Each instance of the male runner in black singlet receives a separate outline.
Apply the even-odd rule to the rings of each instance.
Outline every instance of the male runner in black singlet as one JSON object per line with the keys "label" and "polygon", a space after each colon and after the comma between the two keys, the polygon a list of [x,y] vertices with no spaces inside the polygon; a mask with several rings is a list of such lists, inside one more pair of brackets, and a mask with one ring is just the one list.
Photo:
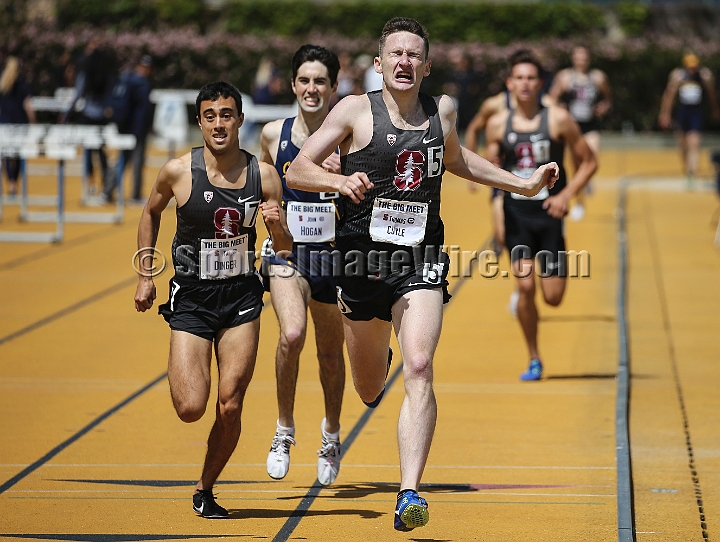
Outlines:
{"label": "male runner in black singlet", "polygon": [[[340,415],[345,382],[345,365],[343,351],[343,326],[336,300],[334,275],[322,272],[323,261],[332,247],[335,234],[337,192],[329,193],[307,192],[288,188],[285,182],[285,172],[308,137],[318,129],[328,114],[330,99],[337,86],[337,76],[341,65],[336,54],[322,47],[306,44],[293,55],[291,84],[298,103],[298,116],[266,123],[261,134],[261,160],[274,166],[283,181],[283,205],[294,240],[292,254],[286,259],[263,253],[264,268],[269,267],[271,299],[281,329],[276,354],[277,395],[279,415],[276,429],[266,463],[267,472],[272,478],[283,479],[290,467],[290,445],[295,443],[294,407],[300,357],[306,337],[308,306],[313,319],[321,384],[324,395],[325,417],[321,423],[321,447],[318,453],[317,478],[322,485],[333,484],[339,472],[341,456],[340,436]],[[338,174],[340,170],[339,156],[334,151],[322,165]]]}
{"label": "male runner in black singlet", "polygon": [[[429,46],[426,30],[414,19],[394,18],[383,29],[374,69],[383,75],[383,90],[345,98],[332,109],[325,122],[307,141],[286,174],[289,187],[312,191],[339,191],[343,197],[344,214],[335,242],[347,265],[339,279],[338,297],[355,388],[363,401],[371,407],[377,406],[383,394],[388,367],[388,350],[391,330],[394,326],[402,354],[406,394],[398,423],[401,483],[395,514],[395,528],[404,531],[425,525],[429,519],[426,501],[417,494],[433,436],[437,410],[432,384],[433,358],[442,325],[442,307],[447,298],[448,257],[440,250],[445,238],[439,213],[441,179],[445,169],[464,178],[531,196],[557,179],[557,164],[547,164],[526,180],[510,174],[460,146],[456,128],[456,111],[449,96],[433,97],[419,93],[422,78],[430,73]],[[319,165],[339,145],[344,175],[327,172]]]}
{"label": "male runner in black singlet", "polygon": [[[522,50],[513,54],[510,59],[511,72],[506,83],[517,103],[517,108],[494,115],[489,121],[486,132],[486,155],[489,160],[502,164],[503,168],[522,177],[530,177],[547,163],[561,164],[559,178],[553,187],[545,188],[532,197],[507,193],[504,198],[506,245],[511,254],[511,260],[519,291],[517,314],[530,354],[530,364],[528,370],[520,376],[522,380],[539,380],[542,376],[542,366],[537,345],[538,314],[534,299],[535,295],[534,258],[541,252],[546,256],[541,264],[540,282],[545,302],[555,307],[562,301],[566,283],[564,260],[565,243],[563,229],[563,218],[567,214],[570,198],[585,186],[597,167],[596,159],[582,135],[578,126],[566,109],[558,106],[543,107],[537,100],[542,84],[540,63],[530,51]],[[562,161],[565,144],[569,147],[573,160],[578,166],[570,182],[566,182]]]}
{"label": "male runner in black singlet", "polygon": [[[263,288],[254,266],[256,216],[260,212],[278,250],[289,250],[292,242],[279,205],[282,189],[276,170],[239,148],[238,131],[243,121],[241,96],[236,88],[224,81],[203,86],[196,100],[197,119],[205,145],[165,164],[161,170],[141,216],[138,232],[138,245],[141,263],[152,260],[163,211],[172,197],[176,200],[177,228],[172,250],[175,275],[170,282],[170,301],[158,308],[171,327],[168,377],[174,408],[182,421],[191,422],[199,420],[205,412],[210,392],[210,374],[213,345],[216,353],[219,377],[216,419],[209,436],[204,466],[193,497],[193,509],[204,518],[225,518],[228,512],[215,502],[212,492],[213,485],[235,449],[240,433],[240,417],[244,396],[252,375],[256,359]],[[135,296],[135,308],[142,313],[153,306],[156,293],[151,274],[141,272]]]}

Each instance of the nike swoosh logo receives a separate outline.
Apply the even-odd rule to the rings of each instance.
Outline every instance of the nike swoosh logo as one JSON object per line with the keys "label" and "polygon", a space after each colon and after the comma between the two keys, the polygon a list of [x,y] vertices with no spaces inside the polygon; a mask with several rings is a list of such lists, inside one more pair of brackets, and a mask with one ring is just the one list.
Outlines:
{"label": "nike swoosh logo", "polygon": [[413,283],[407,284],[407,287],[410,287],[422,285],[431,285],[435,286],[435,284],[427,282],[420,282],[416,283]]}
{"label": "nike swoosh logo", "polygon": [[203,514],[205,503],[204,505],[204,501],[198,509],[197,507],[197,512],[201,515]]}
{"label": "nike swoosh logo", "polygon": [[544,135],[542,134],[531,134],[529,138],[531,142],[536,142],[544,139]]}
{"label": "nike swoosh logo", "polygon": [[422,144],[427,144],[437,139],[437,136],[426,140],[424,137],[422,141],[424,143]]}
{"label": "nike swoosh logo", "polygon": [[246,198],[238,198],[238,203],[243,203],[247,202],[253,198],[255,196],[250,196]]}
{"label": "nike swoosh logo", "polygon": [[238,313],[238,315],[243,315],[255,309],[253,308],[255,307],[251,307],[251,308],[244,310],[240,310]]}

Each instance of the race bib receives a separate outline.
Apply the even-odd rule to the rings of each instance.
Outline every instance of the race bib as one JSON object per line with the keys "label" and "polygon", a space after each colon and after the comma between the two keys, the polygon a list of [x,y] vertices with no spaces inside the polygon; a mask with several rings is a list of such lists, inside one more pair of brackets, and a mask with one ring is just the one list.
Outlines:
{"label": "race bib", "polygon": [[585,101],[576,100],[571,102],[569,107],[569,111],[571,115],[576,121],[581,122],[587,122],[593,119],[593,109],[591,104]]}
{"label": "race bib", "polygon": [[[550,162],[550,150],[551,144],[549,140],[544,139],[531,143],[532,160],[530,161],[533,167],[517,167],[511,171],[513,174],[524,179],[529,179],[535,173],[536,169],[535,164],[544,164]],[[543,200],[549,197],[549,191],[547,187],[543,187],[537,195],[531,197],[527,197],[510,191],[510,194],[513,199],[524,200]],[[518,165],[522,165],[519,160]]]}
{"label": "race bib", "polygon": [[225,239],[201,239],[200,250],[200,280],[213,280],[229,278],[249,273],[249,265],[247,256],[248,244],[248,234]]}
{"label": "race bib", "polygon": [[699,83],[691,82],[681,84],[679,91],[679,102],[686,105],[695,105],[700,104],[702,97],[702,88]]}
{"label": "race bib", "polygon": [[310,243],[318,243],[335,241],[335,204],[329,203],[287,202],[286,211],[288,226],[295,242]]}
{"label": "race bib", "polygon": [[407,246],[416,246],[424,240],[428,209],[427,203],[397,201],[383,198],[376,198],[374,202],[370,226],[370,236],[373,241],[384,242]]}
{"label": "race bib", "polygon": [[[510,191],[511,198],[518,200],[525,200],[532,201],[543,200],[550,196],[549,189],[545,185],[535,196],[529,197],[519,194]],[[514,173],[517,175],[517,173],[513,172]]]}

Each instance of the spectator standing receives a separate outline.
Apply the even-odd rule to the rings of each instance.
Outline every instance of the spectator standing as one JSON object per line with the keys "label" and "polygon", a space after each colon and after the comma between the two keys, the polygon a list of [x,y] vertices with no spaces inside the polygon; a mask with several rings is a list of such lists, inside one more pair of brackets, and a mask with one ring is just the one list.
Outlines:
{"label": "spectator standing", "polygon": [[255,104],[269,105],[276,104],[279,96],[284,90],[284,82],[281,77],[279,71],[270,58],[264,56],[260,62],[253,84],[253,88],[252,97]]}
{"label": "spectator standing", "polygon": [[[72,113],[77,110],[79,114],[77,123],[88,125],[104,125],[108,123],[108,119],[106,115],[105,98],[111,90],[116,77],[114,57],[102,47],[98,39],[93,37],[86,46],[84,55],[78,62],[78,73],[75,89],[75,98],[68,109],[61,117],[61,122],[65,122]],[[101,170],[101,185],[105,183],[108,172],[107,157],[103,146],[97,149],[85,149],[85,167],[90,184],[90,191],[94,191],[93,164],[92,155],[94,151],[98,154]]]}
{"label": "spectator standing", "polygon": [[[135,149],[122,150],[122,159],[118,161],[116,179],[121,179],[126,165],[132,161],[133,184],[132,197],[132,203],[143,203],[142,192],[143,170],[145,161],[147,138],[152,126],[152,105],[150,98],[152,87],[150,79],[153,68],[153,60],[151,56],[145,54],[132,71],[124,72],[121,77],[126,84],[128,100],[127,119],[124,126],[119,126],[120,132],[134,135],[136,139]],[[115,187],[115,183],[113,181],[106,189],[106,197],[110,198]]]}
{"label": "spectator standing", "polygon": [[[30,87],[20,75],[20,62],[17,57],[9,56],[6,61],[0,77],[0,124],[20,124],[35,123],[36,119],[31,101],[32,91]],[[16,157],[5,157],[3,161],[8,180],[8,195],[16,196],[20,165],[20,159]]]}
{"label": "spectator standing", "polygon": [[463,134],[473,117],[478,106],[481,87],[481,74],[474,69],[470,57],[458,48],[450,50],[449,60],[453,68],[446,86],[446,92],[455,99],[457,106],[457,117],[458,131]]}

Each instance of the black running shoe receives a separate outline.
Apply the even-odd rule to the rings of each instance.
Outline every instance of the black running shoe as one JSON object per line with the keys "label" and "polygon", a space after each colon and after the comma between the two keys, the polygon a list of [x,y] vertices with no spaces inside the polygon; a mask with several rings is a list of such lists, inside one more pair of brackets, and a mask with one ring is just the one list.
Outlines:
{"label": "black running shoe", "polygon": [[196,490],[196,492],[193,496],[193,508],[196,513],[202,517],[210,519],[228,518],[228,511],[216,503],[211,490]]}

